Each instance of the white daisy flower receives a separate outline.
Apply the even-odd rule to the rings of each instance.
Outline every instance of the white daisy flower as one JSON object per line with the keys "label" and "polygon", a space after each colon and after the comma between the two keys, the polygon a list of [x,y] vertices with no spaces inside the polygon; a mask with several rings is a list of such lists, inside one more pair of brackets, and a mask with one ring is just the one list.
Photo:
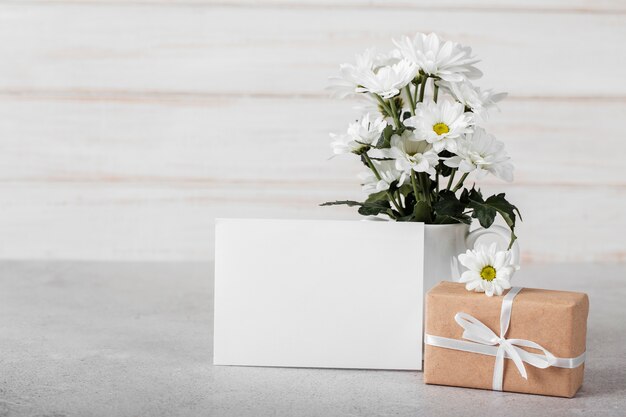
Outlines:
{"label": "white daisy flower", "polygon": [[[402,58],[399,51],[395,50],[387,54],[377,53],[375,49],[371,48],[364,51],[362,54],[356,55],[355,64],[351,64],[347,63],[340,65],[340,75],[329,77],[329,85],[326,90],[330,91],[332,96],[340,99],[355,96],[364,91],[357,91],[358,88],[362,86],[365,79],[370,80],[373,76],[375,77],[379,70],[383,68],[392,67],[400,62]],[[409,82],[416,75],[414,72]],[[385,70],[382,75],[389,71]]]}
{"label": "white daisy flower", "polygon": [[331,145],[334,154],[340,154],[351,153],[360,154],[374,145],[379,138],[387,123],[381,116],[372,121],[369,112],[359,121],[350,124],[346,134],[330,134],[332,141]]}
{"label": "white daisy flower", "polygon": [[436,34],[432,33],[428,35],[419,33],[412,39],[406,36],[398,40],[393,41],[403,57],[411,62],[416,64],[423,73],[440,78],[447,81],[459,82],[465,79],[477,79],[483,74],[473,65],[480,61],[472,56],[471,48],[463,46],[455,42],[450,41],[442,42]]}
{"label": "white daisy flower", "polygon": [[417,137],[423,139],[432,144],[435,152],[438,153],[445,149],[451,152],[455,152],[456,148],[456,141],[461,135],[472,131],[473,118],[471,113],[466,113],[463,105],[459,103],[443,100],[437,103],[433,102],[420,103],[416,106],[415,115],[402,122],[407,126],[415,128],[415,133]]}
{"label": "white daisy flower", "polygon": [[494,93],[492,89],[481,91],[480,87],[475,87],[468,81],[456,83],[445,81],[437,81],[438,85],[454,97],[458,101],[468,108],[482,120],[486,120],[488,115],[488,111],[497,107],[496,103],[507,97],[507,93]]}
{"label": "white daisy flower", "polygon": [[344,63],[340,65],[340,75],[329,77],[329,85],[326,90],[330,91],[332,96],[340,99],[356,95],[356,89],[359,84],[355,74],[365,71],[370,71],[374,68],[375,51],[372,49],[367,49],[361,54],[357,54],[355,58],[355,64]]}
{"label": "white daisy flower", "polygon": [[513,264],[512,259],[512,253],[509,251],[498,251],[495,242],[488,247],[478,244],[475,250],[469,250],[464,254],[460,254],[458,258],[461,264],[468,268],[461,276],[460,282],[465,283],[467,291],[485,292],[487,296],[501,295],[505,289],[511,288],[510,281],[515,271],[519,269],[518,265]]}
{"label": "white daisy flower", "polygon": [[387,66],[383,66],[374,70],[355,72],[355,78],[358,82],[358,86],[355,91],[361,93],[371,93],[376,94],[385,99],[393,97],[399,94],[401,89],[410,83],[416,75],[418,70],[416,65],[406,60],[402,60],[397,63]]}
{"label": "white daisy flower", "polygon": [[379,179],[371,170],[363,173],[359,174],[359,178],[363,181],[362,185],[362,189],[365,193],[370,194],[382,191],[388,190],[390,186],[394,181],[399,180],[402,174],[400,170],[396,170],[394,161],[390,160],[384,160],[382,161],[374,160],[372,161],[381,178]]}
{"label": "white daisy flower", "polygon": [[410,130],[406,130],[400,135],[393,135],[391,138],[391,147],[388,152],[388,156],[395,159],[395,167],[403,173],[400,179],[400,183],[404,183],[406,179],[411,173],[411,171],[428,173],[432,178],[435,174],[435,167],[438,162],[438,155],[430,149],[433,147],[423,140],[418,140]]}
{"label": "white daisy flower", "polygon": [[499,178],[509,182],[513,181],[513,166],[509,161],[510,159],[504,149],[504,143],[497,140],[492,134],[487,134],[485,130],[477,127],[472,134],[468,134],[464,139],[457,140],[457,146],[456,155],[447,159],[444,163],[449,167],[456,168],[461,172],[476,172],[476,178],[481,180],[488,172]]}

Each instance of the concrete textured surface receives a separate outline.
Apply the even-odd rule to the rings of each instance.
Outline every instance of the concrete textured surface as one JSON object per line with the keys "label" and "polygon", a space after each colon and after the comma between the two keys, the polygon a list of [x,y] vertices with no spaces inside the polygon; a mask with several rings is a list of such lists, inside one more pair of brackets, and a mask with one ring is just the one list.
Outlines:
{"label": "concrete textured surface", "polygon": [[467,417],[496,415],[521,416],[626,416],[626,264],[532,265],[524,267],[515,278],[516,285],[583,291],[589,294],[591,302],[588,338],[588,355],[584,386],[575,399],[568,399],[424,385],[420,372],[234,367],[212,366],[212,263],[1,262],[0,270],[0,416],[255,416],[431,416],[462,415]]}

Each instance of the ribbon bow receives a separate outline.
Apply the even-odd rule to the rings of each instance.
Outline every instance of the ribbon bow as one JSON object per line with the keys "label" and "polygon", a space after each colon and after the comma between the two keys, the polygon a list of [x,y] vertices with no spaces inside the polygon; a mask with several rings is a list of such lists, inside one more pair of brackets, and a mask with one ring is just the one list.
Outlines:
{"label": "ribbon bow", "polygon": [[[525,362],[532,366],[543,369],[553,366],[564,368],[575,368],[584,362],[585,353],[575,358],[558,358],[539,344],[529,340],[521,339],[506,339],[506,335],[510,322],[513,299],[523,288],[514,286],[504,297],[500,317],[500,337],[481,321],[466,313],[460,312],[455,315],[455,320],[464,330],[462,337],[468,341],[452,339],[430,335],[426,335],[425,343],[429,345],[494,356],[496,357],[492,384],[493,390],[502,391],[504,364],[504,359],[509,358],[514,362],[520,374],[524,379],[528,378],[524,363]],[[520,347],[532,348],[541,350],[543,354],[528,352]]]}

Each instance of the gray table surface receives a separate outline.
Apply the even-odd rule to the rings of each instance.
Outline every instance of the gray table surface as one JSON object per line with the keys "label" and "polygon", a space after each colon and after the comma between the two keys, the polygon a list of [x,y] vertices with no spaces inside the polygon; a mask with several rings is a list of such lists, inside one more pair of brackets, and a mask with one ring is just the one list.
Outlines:
{"label": "gray table surface", "polygon": [[307,416],[419,416],[458,415],[469,416],[510,415],[570,416],[575,415],[626,416],[626,321],[626,265],[596,264],[529,265],[516,275],[516,285],[585,291],[591,299],[588,339],[588,356],[584,386],[575,399],[568,399],[425,385],[420,372],[236,367],[212,366],[212,263],[16,262],[2,262],[0,268],[0,416]]}

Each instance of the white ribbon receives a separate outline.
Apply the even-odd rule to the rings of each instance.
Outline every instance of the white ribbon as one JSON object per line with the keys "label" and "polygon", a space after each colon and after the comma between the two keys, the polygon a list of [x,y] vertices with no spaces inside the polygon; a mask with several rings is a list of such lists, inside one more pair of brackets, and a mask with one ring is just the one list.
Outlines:
{"label": "white ribbon", "polygon": [[[585,362],[585,352],[576,358],[558,358],[539,344],[525,339],[505,339],[509,326],[511,315],[513,300],[522,289],[521,287],[512,287],[503,300],[500,317],[500,337],[483,323],[471,315],[461,312],[455,314],[455,320],[464,330],[462,337],[467,340],[460,340],[430,335],[425,335],[425,343],[428,345],[486,355],[495,356],[495,362],[492,385],[493,390],[502,391],[504,364],[504,359],[507,358],[512,360],[523,378],[528,378],[524,363],[542,369],[552,366],[563,368],[576,368]],[[542,350],[542,354],[528,352],[520,347],[532,348]]]}

